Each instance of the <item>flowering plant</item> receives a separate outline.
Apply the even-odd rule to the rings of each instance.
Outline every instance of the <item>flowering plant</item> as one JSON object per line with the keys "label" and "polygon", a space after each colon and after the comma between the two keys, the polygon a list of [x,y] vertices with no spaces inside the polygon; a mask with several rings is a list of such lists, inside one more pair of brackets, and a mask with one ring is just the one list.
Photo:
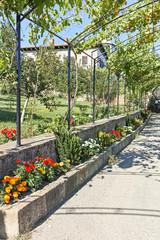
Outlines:
{"label": "flowering plant", "polygon": [[50,158],[45,158],[39,157],[37,156],[34,161],[29,160],[29,162],[22,162],[19,158],[17,161],[17,166],[14,172],[14,173],[17,177],[21,176],[28,184],[28,186],[29,190],[33,192],[35,191],[42,185],[43,181],[47,181],[50,182],[56,180],[59,175],[68,171],[70,167],[70,159],[65,162],[56,163],[52,161],[54,160]]}
{"label": "flowering plant", "polygon": [[144,120],[147,118],[150,113],[150,111],[146,109],[141,111],[141,115]]}
{"label": "flowering plant", "polygon": [[4,204],[5,203],[10,203],[10,200],[14,200],[18,199],[22,192],[26,192],[27,190],[27,182],[23,180],[22,181],[22,177],[15,177],[5,176],[3,180],[2,179],[3,184],[0,187],[0,205]]}
{"label": "flowering plant", "polygon": [[12,200],[18,199],[20,195],[28,190],[29,190],[33,192],[39,188],[45,180],[50,182],[56,179],[62,174],[66,172],[70,169],[70,160],[68,159],[64,162],[56,163],[50,158],[45,159],[45,158],[40,157],[36,157],[34,161],[29,160],[29,162],[23,162],[19,159],[17,159],[17,166],[14,172],[13,171],[14,177],[6,176],[4,178],[1,185],[0,186],[0,205],[5,204],[3,203],[8,203]]}
{"label": "flowering plant", "polygon": [[84,157],[88,157],[91,156],[96,155],[103,149],[102,144],[100,140],[98,138],[94,139],[89,138],[89,139],[82,144],[82,154]]}
{"label": "flowering plant", "polygon": [[126,130],[124,129],[125,128],[118,125],[116,125],[116,131],[118,131],[122,137],[126,136]]}
{"label": "flowering plant", "polygon": [[142,120],[135,118],[134,119],[134,129],[138,128],[143,122],[142,121]]}
{"label": "flowering plant", "polygon": [[110,135],[111,143],[113,143],[120,140],[121,138],[120,132],[118,130],[116,131],[112,130],[109,134]]}
{"label": "flowering plant", "polygon": [[98,134],[98,136],[100,140],[102,143],[103,147],[108,146],[111,144],[110,135],[104,132],[100,131]]}
{"label": "flowering plant", "polygon": [[10,140],[15,141],[16,140],[16,136],[17,132],[16,129],[10,129],[8,130],[7,128],[3,128],[5,129],[1,130],[1,133],[4,137],[4,141],[7,142]]}
{"label": "flowering plant", "polygon": [[123,126],[123,127],[125,130],[127,134],[133,133],[132,132],[133,128],[131,127],[133,126]]}

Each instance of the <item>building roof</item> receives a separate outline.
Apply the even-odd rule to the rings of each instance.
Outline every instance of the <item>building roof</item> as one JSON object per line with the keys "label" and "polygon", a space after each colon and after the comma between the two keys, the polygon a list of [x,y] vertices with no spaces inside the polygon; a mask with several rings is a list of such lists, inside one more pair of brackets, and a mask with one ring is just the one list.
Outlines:
{"label": "building roof", "polygon": [[[29,46],[21,47],[21,51],[34,51],[39,50],[40,47],[44,48],[48,48],[52,45],[42,45],[38,46]],[[57,49],[63,49],[68,48],[68,45],[66,44],[54,44],[54,48]]]}

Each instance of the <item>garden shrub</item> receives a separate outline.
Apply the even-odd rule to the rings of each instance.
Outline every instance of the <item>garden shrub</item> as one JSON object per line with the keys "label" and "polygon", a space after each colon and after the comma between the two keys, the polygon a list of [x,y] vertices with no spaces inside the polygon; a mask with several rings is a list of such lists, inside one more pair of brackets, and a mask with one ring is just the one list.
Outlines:
{"label": "garden shrub", "polygon": [[80,164],[81,162],[81,154],[82,150],[81,143],[81,139],[70,131],[68,131],[61,129],[63,130],[56,132],[55,130],[56,140],[56,145],[58,154],[60,161],[65,161],[70,158],[72,166],[73,165]]}
{"label": "garden shrub", "polygon": [[116,131],[119,131],[121,136],[123,137],[126,136],[126,129],[125,131],[124,127],[122,127],[116,124],[116,128],[115,126]]}
{"label": "garden shrub", "polygon": [[126,126],[130,126],[134,125],[134,120],[127,111],[126,120]]}
{"label": "garden shrub", "polygon": [[93,139],[89,138],[89,139],[85,141],[82,145],[82,152],[85,157],[88,157],[96,155],[103,149],[102,142],[97,138]]}
{"label": "garden shrub", "polygon": [[103,147],[111,145],[111,142],[110,135],[105,133],[105,132],[100,131],[98,134],[98,138],[101,140]]}

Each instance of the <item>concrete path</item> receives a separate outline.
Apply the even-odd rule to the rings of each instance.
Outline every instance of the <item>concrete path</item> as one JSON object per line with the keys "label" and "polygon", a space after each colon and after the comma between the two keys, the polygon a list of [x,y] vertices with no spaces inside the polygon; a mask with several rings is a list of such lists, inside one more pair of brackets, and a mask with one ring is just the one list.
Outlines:
{"label": "concrete path", "polygon": [[93,178],[73,196],[61,206],[58,210],[53,213],[42,223],[33,230],[31,234],[31,240],[117,240],[160,240],[160,115],[154,115],[151,124],[146,127],[140,136],[129,145],[118,157],[121,161],[113,166],[107,166]]}

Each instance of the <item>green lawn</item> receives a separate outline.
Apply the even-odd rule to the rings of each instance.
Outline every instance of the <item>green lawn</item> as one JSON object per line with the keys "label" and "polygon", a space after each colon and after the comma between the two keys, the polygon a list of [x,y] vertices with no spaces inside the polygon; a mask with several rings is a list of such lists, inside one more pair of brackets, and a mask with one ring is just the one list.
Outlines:
{"label": "green lawn", "polygon": [[[37,101],[33,120],[33,126],[32,133],[28,134],[27,130],[29,125],[31,111],[32,109],[33,99],[30,99],[30,101],[25,115],[25,119],[22,125],[22,137],[27,137],[30,135],[35,135],[39,134],[39,132],[37,128],[38,124],[41,123],[48,121],[52,121],[58,116],[65,116],[65,112],[66,113],[68,108],[68,104],[67,99],[58,97],[55,97],[56,107],[54,111],[50,112],[44,105],[39,102],[41,101]],[[0,131],[4,128],[16,128],[16,96],[12,96],[10,100],[8,95],[1,95],[0,100]],[[91,102],[83,101],[84,102],[78,101],[72,111],[72,115],[76,115],[77,117],[80,115],[87,116],[92,113],[92,104]],[[21,100],[21,109],[22,111],[25,99],[22,95]],[[84,113],[83,106],[87,106]],[[2,140],[0,136],[0,141],[2,144]]]}
{"label": "green lawn", "polygon": [[[22,125],[22,138],[27,137],[34,135],[37,135],[43,132],[44,124],[47,122],[51,122],[58,116],[64,116],[67,111],[68,107],[68,103],[67,99],[59,97],[55,97],[55,101],[56,103],[55,108],[56,109],[51,112],[39,101],[36,102],[36,106],[34,115],[33,120],[32,130],[30,133],[28,130],[33,101],[33,99],[30,99],[29,105],[28,105],[25,117],[25,119]],[[5,128],[11,128],[16,129],[16,96],[11,96],[13,97],[9,98],[9,95],[1,95],[0,98],[0,130],[4,129]],[[75,115],[78,119],[76,123],[79,125],[82,124],[86,122],[92,122],[92,102],[84,101],[77,101],[73,109],[72,110],[71,115],[74,119]],[[96,119],[105,118],[107,113],[103,114],[104,109],[104,105],[102,104],[97,104],[96,107]],[[116,104],[114,107],[110,104],[110,116],[116,115],[117,111],[116,108]],[[23,95],[21,98],[21,109],[22,111],[25,99]],[[0,136],[0,143],[3,143],[3,139],[1,133]],[[123,113],[123,106],[120,106],[120,113]],[[41,128],[37,127],[41,124]]]}

